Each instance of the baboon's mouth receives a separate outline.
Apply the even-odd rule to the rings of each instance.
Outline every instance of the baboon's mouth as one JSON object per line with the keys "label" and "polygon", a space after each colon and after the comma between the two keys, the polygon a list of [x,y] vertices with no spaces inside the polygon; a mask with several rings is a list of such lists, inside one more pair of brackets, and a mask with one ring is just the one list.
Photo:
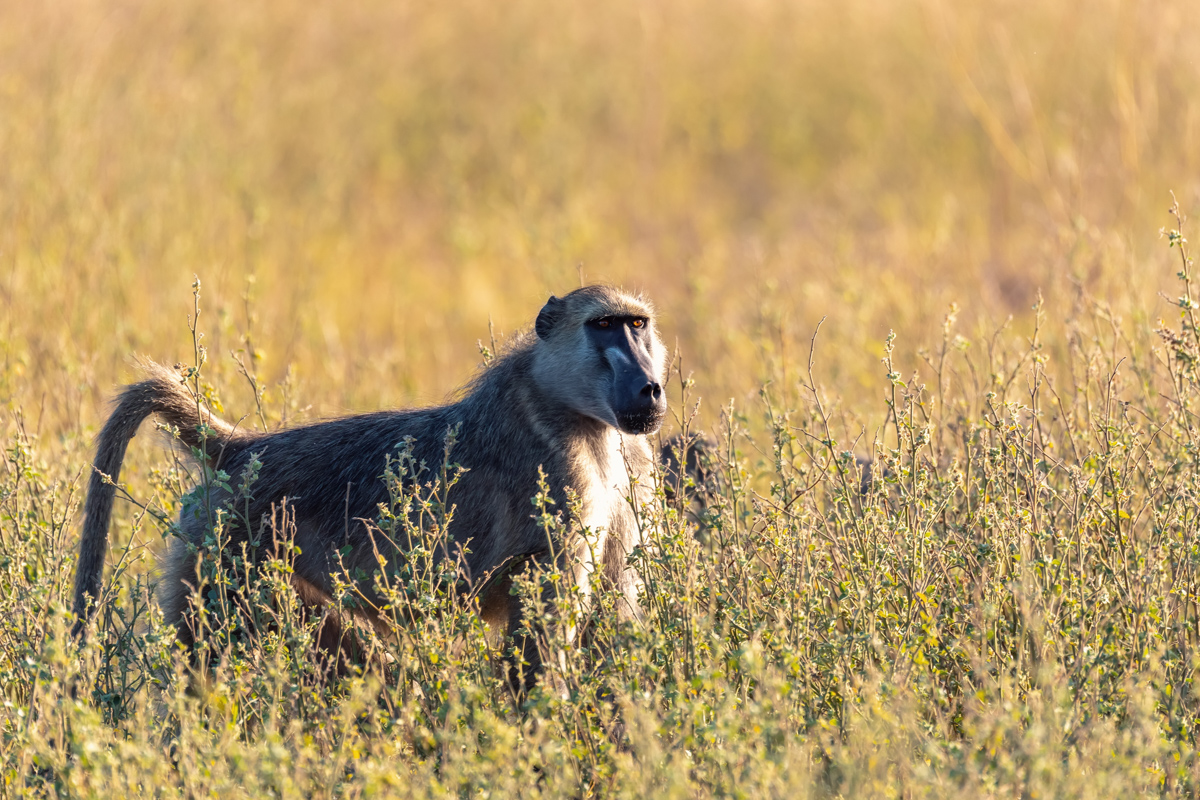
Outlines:
{"label": "baboon's mouth", "polygon": [[636,435],[645,435],[655,433],[661,425],[665,412],[657,409],[650,409],[643,412],[625,414],[618,416],[618,423],[623,432]]}

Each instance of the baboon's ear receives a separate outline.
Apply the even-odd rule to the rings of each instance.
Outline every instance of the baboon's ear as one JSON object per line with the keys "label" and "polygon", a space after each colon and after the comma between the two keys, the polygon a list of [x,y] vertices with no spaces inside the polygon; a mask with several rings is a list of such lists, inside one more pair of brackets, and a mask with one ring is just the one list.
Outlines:
{"label": "baboon's ear", "polygon": [[562,301],[555,296],[551,296],[540,312],[535,323],[535,331],[538,337],[544,340],[548,338],[553,328],[558,321],[562,310]]}

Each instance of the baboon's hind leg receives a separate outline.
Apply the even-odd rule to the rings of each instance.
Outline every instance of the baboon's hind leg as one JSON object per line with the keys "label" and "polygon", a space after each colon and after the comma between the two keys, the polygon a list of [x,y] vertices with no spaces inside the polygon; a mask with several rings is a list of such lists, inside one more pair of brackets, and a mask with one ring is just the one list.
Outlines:
{"label": "baboon's hind leg", "polygon": [[197,556],[189,554],[187,545],[182,541],[174,541],[169,549],[158,589],[158,601],[164,616],[164,622],[176,628],[177,641],[193,652],[198,636],[198,616],[195,611],[197,571]]}
{"label": "baboon's hind leg", "polygon": [[299,577],[293,577],[293,583],[299,597],[302,617],[305,622],[317,619],[313,643],[314,650],[320,664],[325,672],[343,677],[354,674],[367,662],[367,651],[353,622],[343,618],[342,613],[331,606],[328,595],[312,584]]}
{"label": "baboon's hind leg", "polygon": [[[300,616],[303,623],[317,620],[312,643],[312,648],[325,672],[344,676],[354,673],[354,665],[362,665],[365,660],[365,649],[352,624],[346,624],[337,610],[328,605],[329,597],[307,581],[298,578],[292,581],[300,601]],[[168,553],[158,591],[158,598],[165,622],[175,628],[177,641],[188,649],[194,662],[201,640],[199,604],[201,600],[196,590],[198,580],[197,555],[189,552],[186,541],[173,542]]]}

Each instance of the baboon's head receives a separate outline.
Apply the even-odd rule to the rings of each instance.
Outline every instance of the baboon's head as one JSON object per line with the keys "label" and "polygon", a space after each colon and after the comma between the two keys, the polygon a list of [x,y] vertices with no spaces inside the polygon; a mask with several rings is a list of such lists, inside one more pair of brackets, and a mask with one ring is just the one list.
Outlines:
{"label": "baboon's head", "polygon": [[666,354],[655,327],[652,307],[647,301],[607,286],[588,286],[561,297],[551,297],[538,315],[535,327],[538,340],[533,371],[541,389],[574,410],[630,434],[649,434],[658,430],[666,411],[665,382]]}

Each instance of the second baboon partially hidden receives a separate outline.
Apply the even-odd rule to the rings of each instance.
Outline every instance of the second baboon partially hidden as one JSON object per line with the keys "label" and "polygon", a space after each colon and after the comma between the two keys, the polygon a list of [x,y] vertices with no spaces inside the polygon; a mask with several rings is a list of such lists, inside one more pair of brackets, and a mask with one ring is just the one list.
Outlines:
{"label": "second baboon partially hidden", "polygon": [[[115,487],[125,450],[143,420],[153,414],[177,429],[186,445],[203,448],[211,465],[237,477],[256,453],[262,463],[245,519],[264,520],[285,500],[294,520],[295,588],[306,603],[319,604],[331,598],[335,576],[372,574],[378,567],[374,548],[383,546],[369,526],[389,497],[382,477],[387,457],[410,436],[414,459],[436,468],[443,463],[446,431],[458,429],[450,459],[467,470],[448,493],[455,510],[448,532],[454,544],[469,543],[465,573],[479,580],[529,559],[547,558],[551,544],[533,517],[531,500],[538,492],[539,467],[544,470],[555,510],[568,509],[568,486],[578,497],[579,523],[593,531],[591,546],[579,547],[573,577],[586,597],[595,572],[624,594],[626,614],[637,614],[637,584],[625,558],[639,540],[639,527],[628,498],[643,502],[652,484],[654,454],[645,436],[658,430],[667,406],[662,385],[667,361],[648,301],[611,288],[592,285],[549,300],[537,317],[533,332],[524,333],[469,384],[461,401],[438,407],[350,416],[268,434],[242,430],[205,414],[203,421],[217,434],[201,441],[195,402],[176,373],[150,363],[146,380],[125,388],[101,433],[88,493],[75,593],[75,613],[83,626],[100,591]],[[204,520],[185,514],[180,523],[186,540],[174,543],[160,586],[160,603],[184,642],[194,643],[195,549],[205,534]],[[517,629],[522,609],[507,580],[490,580],[478,596],[485,619]],[[375,594],[370,581],[358,581],[364,616],[372,617]],[[217,488],[209,500],[215,505],[231,500],[231,493]],[[234,529],[234,553],[250,532]],[[525,658],[538,670],[536,648],[525,647]]]}

